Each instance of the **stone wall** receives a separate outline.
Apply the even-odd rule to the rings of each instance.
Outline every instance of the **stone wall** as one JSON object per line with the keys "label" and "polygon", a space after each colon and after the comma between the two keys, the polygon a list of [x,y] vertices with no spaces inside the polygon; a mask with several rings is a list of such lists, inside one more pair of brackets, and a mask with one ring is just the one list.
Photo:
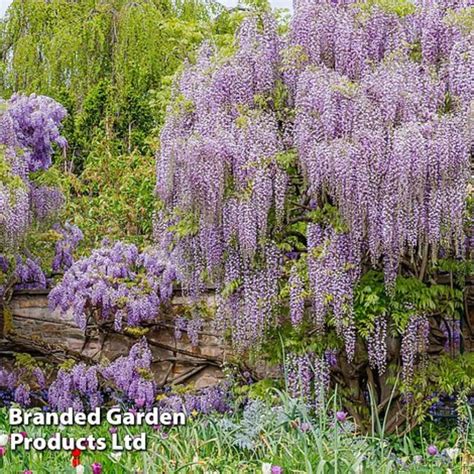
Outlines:
{"label": "stone wall", "polygon": [[[138,340],[134,336],[112,333],[107,330],[100,331],[97,327],[89,327],[85,333],[78,328],[70,314],[63,318],[57,311],[52,312],[48,307],[47,291],[16,292],[9,305],[12,320],[8,322],[17,338],[33,339],[40,344],[55,347],[63,347],[69,351],[95,361],[113,360],[119,356],[127,354],[130,347]],[[176,384],[184,381],[194,383],[197,389],[217,383],[223,377],[222,366],[229,354],[228,349],[212,331],[209,322],[205,322],[200,335],[198,347],[192,347],[185,332],[179,341],[175,338],[172,314],[178,311],[187,302],[181,297],[175,295],[169,317],[164,317],[159,324],[148,328],[147,338],[154,357],[153,369],[159,384]],[[214,296],[210,294],[207,298],[209,304],[213,304]]]}
{"label": "stone wall", "polygon": [[[5,327],[11,326],[16,336],[54,347],[61,346],[85,358],[98,362],[106,360],[113,360],[119,356],[127,354],[131,346],[138,340],[134,336],[114,333],[105,328],[101,331],[96,327],[88,327],[86,334],[78,328],[70,314],[63,318],[58,312],[51,312],[48,307],[47,291],[16,292],[9,305],[11,312],[11,321],[5,321]],[[173,318],[180,313],[187,302],[183,297],[175,295],[168,316],[164,316],[159,323],[150,327],[146,336],[154,356],[153,368],[159,384],[194,383],[197,389],[217,383],[223,378],[222,367],[232,356],[228,347],[213,333],[210,322],[205,322],[200,335],[198,347],[192,347],[185,333],[180,340],[175,339]],[[463,324],[463,351],[474,351],[474,276],[469,282],[465,295],[465,309],[466,317]],[[257,377],[277,375],[278,369],[269,367],[260,362],[251,369]],[[3,339],[1,331],[4,325],[0,315],[0,347],[3,347],[3,354],[8,353],[9,341],[12,351],[18,351],[17,347],[12,345],[11,341]],[[214,296],[211,291],[206,298],[208,304],[214,305]],[[28,350],[26,345],[22,350]]]}

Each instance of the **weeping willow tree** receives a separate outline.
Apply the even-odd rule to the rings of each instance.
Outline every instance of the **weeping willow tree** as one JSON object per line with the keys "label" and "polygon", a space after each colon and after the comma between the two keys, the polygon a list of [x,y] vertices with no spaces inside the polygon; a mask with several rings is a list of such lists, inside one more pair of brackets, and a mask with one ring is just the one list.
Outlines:
{"label": "weeping willow tree", "polygon": [[98,133],[105,132],[120,139],[126,149],[145,146],[146,139],[157,118],[149,103],[153,92],[161,89],[164,79],[170,76],[203,38],[212,33],[213,21],[221,7],[211,1],[203,2],[196,0],[90,0],[76,1],[54,0],[50,1],[14,0],[2,24],[1,37],[1,55],[3,64],[0,82],[2,96],[8,96],[15,91],[42,93],[61,101],[70,111],[68,137],[72,151],[79,157],[89,150]]}
{"label": "weeping willow tree", "polygon": [[66,159],[61,158],[61,172],[72,171],[74,180],[68,182],[72,197],[67,208],[70,215],[94,241],[107,233],[119,238],[148,235],[151,226],[150,217],[153,204],[153,142],[147,137],[154,136],[163,119],[173,75],[184,60],[193,55],[197,45],[211,36],[223,44],[230,41],[241,14],[227,11],[213,0],[14,0],[0,24],[0,96],[7,98],[14,92],[35,93],[50,96],[65,106],[68,111],[64,132],[69,144]]}

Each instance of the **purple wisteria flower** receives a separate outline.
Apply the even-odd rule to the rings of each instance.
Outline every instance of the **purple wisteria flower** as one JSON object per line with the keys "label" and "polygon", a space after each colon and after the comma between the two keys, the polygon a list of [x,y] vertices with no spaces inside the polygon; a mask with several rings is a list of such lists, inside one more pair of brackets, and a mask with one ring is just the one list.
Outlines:
{"label": "purple wisteria flower", "polygon": [[[92,252],[90,256],[76,261],[66,272],[63,279],[49,294],[49,301],[52,309],[58,309],[63,315],[71,309],[78,327],[84,329],[89,315],[93,314],[104,320],[110,319],[114,321],[115,330],[120,330],[125,322],[131,327],[156,318],[161,305],[168,302],[171,295],[175,274],[170,262],[158,252],[152,250],[140,253],[135,245],[117,242],[112,246],[105,246]],[[69,227],[67,240],[60,249],[58,267],[71,263],[70,253],[72,244],[80,238],[77,228]]]}
{"label": "purple wisteria flower", "polygon": [[29,406],[31,402],[30,393],[30,389],[27,385],[23,384],[21,384],[15,389],[14,394],[14,401],[24,407],[28,407]]}
{"label": "purple wisteria flower", "polygon": [[77,226],[67,223],[62,226],[56,225],[53,229],[60,234],[61,238],[56,242],[55,249],[55,254],[52,265],[52,269],[54,272],[65,271],[71,267],[74,261],[73,254],[80,242],[84,237],[82,231]]}
{"label": "purple wisteria flower", "polygon": [[136,404],[138,401],[139,407],[151,407],[155,400],[156,392],[156,385],[151,373],[151,366],[153,357],[145,338],[143,338],[140,342],[134,345],[127,356],[120,357],[108,366],[101,370],[101,375],[114,384],[117,389],[124,395],[127,400]]}
{"label": "purple wisteria flower", "polygon": [[54,142],[62,148],[66,147],[66,140],[60,134],[61,123],[66,115],[66,110],[59,103],[48,97],[43,96],[14,94],[8,101],[0,103],[0,147],[2,151],[0,160],[6,164],[6,173],[2,174],[2,181],[0,185],[0,243],[7,248],[14,248],[35,219],[40,221],[51,217],[62,205],[65,199],[57,188],[45,186],[37,186],[30,180],[30,173],[50,168]]}
{"label": "purple wisteria flower", "polygon": [[44,289],[47,285],[46,277],[39,263],[39,261],[31,258],[26,258],[24,259],[17,255],[14,275],[18,283],[14,286],[16,290],[29,289]]}
{"label": "purple wisteria flower", "polygon": [[51,408],[60,412],[65,411],[69,408],[73,408],[77,412],[82,412],[94,409],[101,406],[103,402],[103,395],[99,385],[99,371],[96,366],[88,367],[83,363],[79,363],[70,370],[60,369],[55,380],[51,384],[48,391],[48,401]]}

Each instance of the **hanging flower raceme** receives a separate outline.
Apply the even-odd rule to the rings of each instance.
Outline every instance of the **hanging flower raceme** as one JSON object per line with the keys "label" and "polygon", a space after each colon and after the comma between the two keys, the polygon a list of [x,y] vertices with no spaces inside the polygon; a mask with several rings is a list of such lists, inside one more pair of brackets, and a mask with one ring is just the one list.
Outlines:
{"label": "hanging flower raceme", "polygon": [[128,356],[124,356],[120,357],[101,371],[102,376],[111,381],[118,390],[120,394],[124,397],[123,401],[131,403],[140,408],[144,406],[148,408],[153,404],[156,394],[156,384],[151,373],[152,354],[144,337],[142,340],[131,348]]}
{"label": "hanging flower raceme", "polygon": [[[49,409],[60,412],[64,412],[71,408],[76,412],[89,412],[111,401],[128,404],[138,408],[151,407],[155,400],[157,388],[151,368],[153,357],[147,342],[145,338],[131,347],[128,355],[119,357],[112,363],[88,366],[82,362],[70,367],[63,367],[58,370],[48,389],[46,389],[46,377],[42,370],[37,367],[32,371],[27,371],[23,368],[11,371],[0,369],[0,390],[8,392],[10,396],[5,400],[8,404],[14,402],[26,408],[37,402],[46,403]],[[29,380],[27,385],[24,380]]]}
{"label": "hanging flower raceme", "polygon": [[2,118],[4,131],[0,136],[0,141],[13,150],[18,147],[23,150],[22,160],[26,163],[25,169],[29,172],[46,169],[50,166],[54,143],[63,148],[67,145],[65,138],[61,136],[59,127],[66,114],[66,109],[49,97],[33,95],[27,96],[15,93],[6,104],[6,111]]}
{"label": "hanging flower raceme", "polygon": [[298,355],[291,353],[287,355],[285,368],[286,370],[286,376],[289,394],[294,398],[299,398],[313,408],[317,410],[323,406],[325,394],[329,388],[330,377],[329,370],[329,366],[324,357],[319,357],[310,353],[302,355]]}
{"label": "hanging flower raceme", "polygon": [[373,332],[367,337],[367,343],[369,362],[372,369],[377,369],[380,375],[385,372],[387,364],[387,320],[384,316],[380,316],[375,320]]}
{"label": "hanging flower raceme", "polygon": [[17,255],[14,276],[16,282],[15,288],[16,290],[27,289],[45,289],[47,285],[46,277],[39,264],[35,259],[29,258],[24,259],[18,256]]}
{"label": "hanging flower raceme", "polygon": [[413,376],[416,365],[422,361],[426,353],[428,345],[428,339],[430,328],[429,322],[425,315],[416,315],[411,316],[403,335],[401,348],[402,366],[402,375],[405,381],[409,382]]}
{"label": "hanging flower raceme", "polygon": [[19,365],[14,367],[10,370],[4,369],[0,369],[0,388],[2,401],[5,405],[13,402],[17,403],[26,408],[30,406],[35,401],[42,400],[46,386],[46,379],[43,370],[39,367],[32,368]]}
{"label": "hanging flower raceme", "polygon": [[304,314],[304,306],[305,302],[304,295],[304,286],[296,265],[292,266],[289,280],[290,290],[290,315],[292,324],[295,326],[299,325],[302,321]]}
{"label": "hanging flower raceme", "polygon": [[45,186],[36,186],[30,182],[30,173],[40,170],[45,170],[50,167],[54,144],[64,149],[66,141],[60,134],[61,123],[66,114],[66,110],[50,97],[32,95],[28,96],[15,94],[8,101],[0,103],[0,168],[2,179],[0,184],[0,242],[6,247],[13,247],[25,234],[33,219],[43,220],[55,213],[63,204],[63,196],[57,189]]}
{"label": "hanging flower raceme", "polygon": [[355,349],[355,330],[352,311],[353,299],[353,290],[359,274],[358,259],[352,250],[357,247],[352,245],[349,234],[339,233],[329,227],[325,232],[318,224],[309,223],[308,228],[308,271],[313,307],[313,315],[316,328],[323,334],[325,327],[325,321],[329,311],[333,314],[338,335],[344,338],[348,359],[352,360]]}
{"label": "hanging flower raceme", "polygon": [[[419,68],[401,63],[402,68],[394,73],[395,64],[384,65],[374,74],[365,76],[359,86],[349,84],[334,73],[322,70],[316,73],[309,71],[301,76],[297,97],[298,112],[296,119],[295,134],[303,168],[310,184],[310,190],[317,200],[323,189],[334,201],[350,229],[354,244],[364,249],[367,244],[372,261],[384,260],[387,285],[392,285],[397,271],[400,255],[419,245],[437,245],[441,240],[459,254],[462,235],[465,189],[458,183],[466,183],[468,178],[469,150],[466,116],[461,111],[457,116],[439,118],[435,115],[441,104],[439,89],[428,76],[424,77]],[[384,84],[383,92],[379,84]]]}
{"label": "hanging flower raceme", "polygon": [[48,401],[52,409],[59,411],[65,411],[69,408],[73,408],[77,412],[82,412],[94,409],[101,406],[103,401],[103,396],[99,384],[97,367],[87,367],[85,364],[81,363],[74,366],[71,370],[59,369],[56,380],[50,385],[48,392]]}
{"label": "hanging flower raceme", "polygon": [[[232,328],[234,342],[243,350],[262,339],[264,330],[271,323],[272,305],[277,292],[278,260],[275,244],[268,242],[270,228],[283,219],[287,178],[275,159],[282,146],[276,113],[263,105],[270,100],[280,76],[278,68],[281,43],[274,19],[268,14],[260,20],[252,17],[245,20],[239,30],[237,54],[223,63],[217,63],[209,45],[204,45],[195,65],[187,67],[175,85],[176,106],[171,109],[161,135],[161,148],[157,163],[157,194],[172,211],[166,226],[167,216],[162,213],[156,220],[156,228],[169,229],[159,233],[161,248],[170,252],[169,257],[175,266],[184,291],[194,296],[203,291],[209,283],[226,289],[227,295],[220,300],[218,323]],[[274,222],[269,219],[273,213],[277,217]]]}
{"label": "hanging flower raceme", "polygon": [[55,248],[55,255],[52,264],[52,270],[55,272],[64,271],[70,268],[74,261],[73,254],[80,242],[84,237],[82,231],[77,226],[67,223],[62,226],[57,225],[53,228],[62,236],[56,243]]}
{"label": "hanging flower raceme", "polygon": [[31,188],[31,198],[34,217],[37,221],[42,222],[46,221],[57,214],[60,209],[64,206],[65,200],[63,193],[56,187],[48,186],[37,186],[33,185]]}

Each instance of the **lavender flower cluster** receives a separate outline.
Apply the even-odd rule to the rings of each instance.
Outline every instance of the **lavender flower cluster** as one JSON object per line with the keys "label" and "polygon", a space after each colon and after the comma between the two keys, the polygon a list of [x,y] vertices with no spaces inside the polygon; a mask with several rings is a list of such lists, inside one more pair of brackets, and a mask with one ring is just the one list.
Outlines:
{"label": "lavender flower cluster", "polygon": [[290,307],[290,315],[291,321],[294,326],[298,326],[302,322],[304,314],[305,301],[304,294],[304,284],[301,277],[298,272],[297,266],[293,265],[291,269],[290,278],[289,277],[290,293],[289,305]]}
{"label": "lavender flower cluster", "polygon": [[[127,356],[120,357],[108,365],[98,365],[88,366],[83,363],[79,363],[70,368],[60,368],[48,389],[44,372],[38,366],[31,371],[27,371],[23,368],[10,371],[4,368],[0,368],[0,389],[10,393],[9,399],[26,407],[33,403],[33,399],[47,404],[47,408],[56,411],[64,411],[71,408],[79,412],[93,410],[107,401],[116,401],[134,406],[138,408],[149,407],[154,403],[156,394],[156,384],[151,373],[152,355],[145,338],[132,347]],[[35,382],[35,387],[31,387],[24,381],[28,379],[29,383]]]}
{"label": "lavender flower cluster", "polygon": [[322,408],[325,399],[325,395],[329,389],[330,379],[330,365],[326,356],[317,356],[312,353],[301,355],[290,353],[287,356],[285,365],[286,373],[286,378],[289,394],[294,398],[300,398],[309,406],[316,410]]}
{"label": "lavender flower cluster", "polygon": [[49,186],[41,186],[31,185],[31,194],[30,192],[34,218],[39,222],[45,222],[56,215],[58,211],[62,208],[65,202],[65,198],[62,192],[57,187]]}
{"label": "lavender flower cluster", "polygon": [[377,369],[379,374],[383,374],[385,372],[387,365],[387,331],[388,323],[385,316],[379,316],[374,323],[374,328],[370,335],[367,338],[367,344],[369,363],[372,369]]}
{"label": "lavender flower cluster", "polygon": [[[32,256],[26,258],[16,253],[15,260],[15,265],[12,265],[5,256],[0,255],[0,272],[7,276],[10,272],[14,281],[14,290],[47,289],[49,282],[43,270],[39,259]],[[74,253],[79,243],[83,238],[83,234],[77,226],[66,223],[63,227],[57,224],[52,226],[61,237],[57,241],[55,247],[55,252],[52,264],[52,271],[57,272],[64,271],[70,267],[74,260]],[[0,284],[0,296],[4,290],[4,285]]]}
{"label": "lavender flower cluster", "polygon": [[0,398],[8,403],[15,402],[27,408],[34,403],[46,403],[45,409],[62,412],[70,408],[78,412],[87,412],[108,403],[119,403],[137,409],[148,408],[158,405],[162,411],[174,412],[183,411],[190,415],[197,413],[207,414],[213,412],[224,413],[231,410],[231,393],[227,383],[205,388],[196,393],[174,394],[165,393],[158,398],[158,388],[151,370],[153,361],[152,353],[144,336],[140,341],[131,347],[128,355],[119,357],[114,361],[105,365],[96,365],[88,366],[81,362],[70,368],[60,368],[48,389],[44,372],[38,366],[28,373],[30,382],[35,382],[33,389],[25,382],[24,369],[10,370],[0,367]]}
{"label": "lavender flower cluster", "polygon": [[[290,47],[299,52],[298,69],[290,68],[295,97],[294,143],[313,198],[318,199],[323,191],[328,193],[349,225],[352,247],[368,254],[374,263],[383,259],[387,284],[392,285],[397,274],[400,256],[421,246],[430,245],[436,248],[441,242],[458,254],[462,253],[464,208],[469,165],[468,111],[474,94],[471,80],[474,61],[472,36],[465,36],[461,27],[448,21],[446,7],[442,2],[430,2],[410,15],[401,17],[374,7],[362,23],[359,8],[330,2],[300,2],[294,16],[289,39]],[[455,99],[450,113],[442,113],[447,96]],[[421,48],[421,62],[414,59],[413,48],[419,44]]]}
{"label": "lavender flower cluster", "polygon": [[179,340],[182,338],[182,333],[186,332],[189,339],[193,347],[197,347],[199,343],[199,333],[202,329],[203,325],[203,320],[199,317],[194,317],[193,319],[189,319],[182,317],[177,317],[174,322],[175,326],[174,334],[176,339]]}
{"label": "lavender flower cluster", "polygon": [[102,376],[107,380],[112,382],[121,395],[119,400],[133,403],[137,408],[147,407],[149,408],[154,402],[156,394],[156,385],[151,372],[152,354],[144,336],[141,341],[133,346],[130,350],[128,356],[121,356],[101,371]]}
{"label": "lavender flower cluster", "polygon": [[67,271],[71,267],[74,261],[74,256],[72,255],[84,237],[82,231],[77,226],[67,223],[62,226],[57,225],[53,227],[61,236],[56,243],[55,248],[55,253],[52,265],[53,272]]}
{"label": "lavender flower cluster", "polygon": [[[46,382],[45,375],[42,369],[37,367],[32,370],[28,370],[23,367],[10,370],[4,368],[0,368],[0,392],[4,402],[13,402],[17,403],[23,407],[30,407],[33,397],[40,398],[46,388]],[[34,384],[33,391],[29,384]]]}
{"label": "lavender flower cluster", "polygon": [[[57,215],[64,202],[64,196],[58,188],[38,185],[31,179],[31,173],[50,168],[55,143],[60,148],[66,148],[66,141],[60,134],[61,123],[67,111],[59,104],[49,97],[32,95],[28,96],[15,94],[7,101],[1,101],[0,106],[0,245],[2,252],[0,269],[1,281],[12,277],[15,284],[14,289],[29,289],[46,288],[47,282],[39,261],[29,254],[21,256],[18,251],[19,244],[33,223],[46,224]],[[8,261],[4,256],[13,255],[15,259]],[[0,294],[5,291],[5,285],[0,284]]]}
{"label": "lavender flower cluster", "polygon": [[[49,293],[49,301],[52,309],[58,309],[63,314],[71,310],[79,327],[84,330],[87,325],[88,317],[95,317],[98,323],[113,319],[116,330],[121,330],[123,323],[133,326],[155,319],[159,315],[160,305],[167,303],[171,297],[176,276],[175,270],[168,259],[164,259],[159,252],[153,250],[140,253],[135,245],[118,242],[112,245],[105,245],[101,248],[93,251],[90,256],[77,261],[65,272],[63,280]],[[78,236],[77,231],[73,229],[70,238],[77,240]]]}
{"label": "lavender flower cluster", "polygon": [[413,376],[415,368],[418,363],[422,362],[428,347],[428,338],[430,330],[430,326],[428,318],[423,315],[414,314],[410,318],[402,338],[402,343],[400,352],[402,359],[402,376],[405,381],[410,381]]}
{"label": "lavender flower cluster", "polygon": [[48,392],[48,402],[51,409],[61,412],[71,408],[78,412],[83,412],[90,409],[92,410],[102,405],[103,397],[99,386],[98,371],[98,367],[88,367],[83,362],[74,366],[70,371],[63,369],[58,371],[57,377],[50,386]]}
{"label": "lavender flower cluster", "polygon": [[7,248],[15,246],[28,229],[33,219],[43,220],[54,214],[63,203],[63,198],[58,189],[34,185],[30,180],[30,173],[49,168],[53,153],[53,144],[57,144],[60,148],[66,148],[67,142],[60,134],[61,123],[66,114],[66,110],[50,97],[32,95],[28,96],[15,94],[8,101],[0,103],[0,168],[2,168],[2,180],[0,188],[0,242]]}
{"label": "lavender flower cluster", "polygon": [[17,255],[16,260],[16,264],[14,272],[14,276],[17,283],[15,285],[15,289],[45,289],[47,285],[47,281],[44,273],[38,261],[32,258],[23,258]]}
{"label": "lavender flower cluster", "polygon": [[194,412],[204,414],[208,414],[213,412],[224,413],[231,410],[231,395],[228,387],[224,384],[220,385],[210,386],[203,389],[197,393],[187,393],[182,395],[174,394],[162,399],[159,403],[160,409],[164,412],[183,412],[190,415]]}
{"label": "lavender flower cluster", "polygon": [[355,349],[356,337],[352,311],[353,303],[353,290],[359,274],[358,255],[354,253],[355,248],[350,240],[350,234],[339,233],[330,227],[323,229],[319,224],[309,223],[307,232],[308,250],[307,263],[313,310],[314,325],[321,334],[324,330],[326,317],[330,310],[334,316],[337,334],[344,339],[346,352],[348,359],[353,360]]}

